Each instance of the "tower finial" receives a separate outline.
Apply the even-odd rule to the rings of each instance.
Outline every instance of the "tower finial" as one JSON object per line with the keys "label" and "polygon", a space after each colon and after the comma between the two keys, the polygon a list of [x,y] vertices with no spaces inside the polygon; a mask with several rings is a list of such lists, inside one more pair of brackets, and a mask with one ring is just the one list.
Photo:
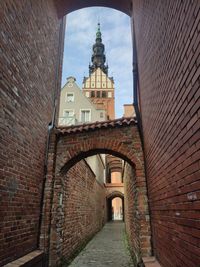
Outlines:
{"label": "tower finial", "polygon": [[95,70],[98,68],[99,68],[106,74],[108,74],[108,67],[109,66],[105,65],[106,57],[104,53],[104,45],[102,42],[100,26],[100,22],[98,22],[97,27],[96,37],[96,41],[94,45],[93,46],[93,52],[91,60],[91,65],[89,65],[89,72],[90,74]]}
{"label": "tower finial", "polygon": [[100,22],[98,22],[97,27],[97,29],[96,38],[100,38],[101,40],[101,35],[100,26]]}

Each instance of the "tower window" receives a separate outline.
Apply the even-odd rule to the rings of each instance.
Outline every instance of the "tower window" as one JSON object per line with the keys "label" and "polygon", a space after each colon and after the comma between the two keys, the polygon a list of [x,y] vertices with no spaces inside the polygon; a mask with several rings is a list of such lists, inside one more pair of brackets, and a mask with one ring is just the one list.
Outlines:
{"label": "tower window", "polygon": [[108,98],[112,98],[112,92],[108,92]]}
{"label": "tower window", "polygon": [[95,97],[95,91],[91,91],[91,97]]}
{"label": "tower window", "polygon": [[85,97],[90,97],[90,92],[87,91],[85,95],[87,96]]}
{"label": "tower window", "polygon": [[97,97],[100,98],[101,97],[100,94],[102,92],[98,91],[97,92]]}
{"label": "tower window", "polygon": [[105,91],[103,91],[102,94],[102,98],[106,98],[107,96],[107,95]]}

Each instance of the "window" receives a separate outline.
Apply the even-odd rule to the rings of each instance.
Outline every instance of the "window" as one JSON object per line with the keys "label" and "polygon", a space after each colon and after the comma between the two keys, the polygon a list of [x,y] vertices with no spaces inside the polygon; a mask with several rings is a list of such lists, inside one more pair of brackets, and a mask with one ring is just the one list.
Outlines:
{"label": "window", "polygon": [[112,92],[108,92],[108,98],[112,98]]}
{"label": "window", "polygon": [[95,97],[95,91],[91,91],[91,97]]}
{"label": "window", "polygon": [[103,91],[102,94],[102,98],[106,98],[107,96],[107,95],[105,91]]}
{"label": "window", "polygon": [[102,92],[98,91],[97,92],[97,97],[100,98],[100,93]]}
{"label": "window", "polygon": [[74,102],[74,93],[67,93],[66,96],[66,102]]}
{"label": "window", "polygon": [[63,117],[68,117],[66,118],[70,117],[73,117],[74,115],[74,110],[63,110]]}
{"label": "window", "polygon": [[102,112],[100,112],[100,118],[103,118],[104,117],[104,113]]}
{"label": "window", "polygon": [[89,110],[81,110],[81,119],[80,117],[81,121],[81,122],[86,123],[86,122],[90,122],[91,118],[91,111]]}
{"label": "window", "polygon": [[59,124],[64,126],[67,125],[74,125],[76,121],[75,118],[74,110],[72,110],[68,109],[70,110],[65,109],[67,110],[63,110],[63,117],[60,117],[59,120]]}
{"label": "window", "polygon": [[86,92],[86,97],[90,97],[90,92]]}

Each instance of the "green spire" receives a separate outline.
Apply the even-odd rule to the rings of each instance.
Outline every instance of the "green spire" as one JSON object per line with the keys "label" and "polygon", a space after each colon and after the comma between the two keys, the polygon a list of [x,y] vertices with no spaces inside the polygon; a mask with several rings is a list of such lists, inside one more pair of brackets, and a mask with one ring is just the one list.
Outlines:
{"label": "green spire", "polygon": [[97,33],[96,34],[96,38],[101,38],[100,24],[99,22],[98,24]]}

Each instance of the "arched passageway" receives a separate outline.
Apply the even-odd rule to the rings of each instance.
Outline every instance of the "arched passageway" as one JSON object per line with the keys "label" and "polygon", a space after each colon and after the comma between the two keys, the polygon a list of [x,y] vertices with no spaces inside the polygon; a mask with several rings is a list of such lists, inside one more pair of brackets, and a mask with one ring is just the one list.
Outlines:
{"label": "arched passageway", "polygon": [[107,165],[106,174],[106,182],[109,183],[121,183],[122,181],[122,160],[119,158],[115,157],[111,155],[108,155],[106,158],[106,167]]}
{"label": "arched passageway", "polygon": [[[65,195],[73,197],[77,200],[76,191],[79,191],[81,179],[81,184],[85,183],[77,172],[76,166],[81,164],[86,157],[102,153],[117,156],[126,161],[133,171],[134,175],[132,179],[135,189],[140,193],[136,194],[132,193],[133,201],[135,204],[135,212],[139,213],[140,217],[135,217],[131,222],[130,217],[127,213],[130,226],[134,223],[134,219],[140,226],[141,230],[133,233],[128,233],[131,238],[136,238],[140,246],[140,251],[134,251],[138,254],[138,258],[141,259],[141,255],[145,256],[150,255],[150,234],[149,221],[146,216],[148,213],[146,186],[144,171],[143,155],[136,121],[132,118],[123,119],[77,126],[57,128],[51,137],[52,141],[51,145],[51,149],[49,156],[54,160],[50,162],[48,177],[49,177],[49,182],[45,193],[47,206],[51,205],[51,210],[47,210],[44,221],[45,225],[43,235],[47,237],[46,244],[49,239],[50,246],[45,249],[49,249],[50,259],[52,266],[58,263],[61,256],[68,256],[64,251],[69,251],[67,238],[64,229],[70,229],[70,221],[68,221],[66,226],[66,217],[73,219],[75,212],[75,205],[73,201],[72,203],[74,210],[68,215],[70,211],[70,207],[65,200]],[[90,209],[91,206],[90,197],[91,192],[87,191],[87,194],[82,196],[82,200],[78,205],[77,212],[81,211],[79,207],[85,205],[85,210],[91,211],[89,217],[92,220],[94,213],[92,210],[100,214],[98,226],[94,231],[98,230],[106,220],[106,190],[101,188],[97,185],[95,187],[99,191],[96,195],[100,196],[97,202],[102,204]],[[124,198],[123,193],[112,192],[108,198],[110,201],[116,197]],[[132,184],[127,184],[127,202],[129,201]],[[71,191],[66,193],[66,188],[71,184]],[[79,227],[79,231],[84,228],[82,219],[79,224],[82,224],[82,228]],[[53,204],[49,203],[50,195],[53,200]],[[146,250],[146,244],[149,244],[149,251]],[[104,195],[104,204],[100,199]],[[45,241],[41,240],[41,249]],[[90,187],[94,189],[94,182]],[[97,212],[101,205],[101,212]],[[80,221],[77,216],[76,222]],[[84,173],[84,169],[82,169],[82,174]],[[55,163],[54,167],[51,163]],[[74,221],[73,227],[76,225]],[[93,225],[91,220],[90,225]],[[95,201],[93,196],[93,203]],[[145,248],[143,251],[143,244]]]}
{"label": "arched passageway", "polygon": [[107,208],[107,221],[111,221],[124,220],[124,194],[119,191],[113,191],[113,192],[106,196]]}

